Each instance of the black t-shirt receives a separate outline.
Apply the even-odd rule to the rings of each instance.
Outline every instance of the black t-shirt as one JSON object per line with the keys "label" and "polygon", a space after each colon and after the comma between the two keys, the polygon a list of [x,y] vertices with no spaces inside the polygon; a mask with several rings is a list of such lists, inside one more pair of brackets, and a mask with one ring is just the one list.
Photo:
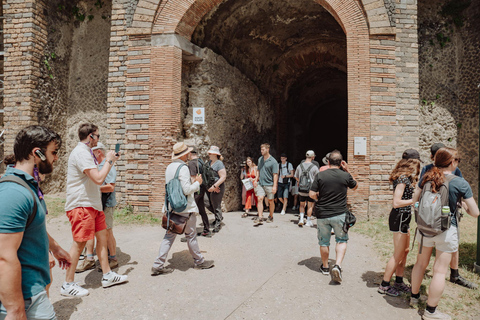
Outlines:
{"label": "black t-shirt", "polygon": [[198,174],[198,173],[202,174],[203,172],[203,167],[204,163],[202,159],[198,158],[191,160],[188,163],[188,167],[190,171],[190,175],[193,176]]}
{"label": "black t-shirt", "polygon": [[327,218],[339,215],[345,213],[347,210],[347,192],[348,188],[354,188],[357,184],[356,182],[350,174],[340,169],[332,168],[318,173],[314,180],[310,191],[319,192],[318,199],[315,204],[315,213],[318,219]]}

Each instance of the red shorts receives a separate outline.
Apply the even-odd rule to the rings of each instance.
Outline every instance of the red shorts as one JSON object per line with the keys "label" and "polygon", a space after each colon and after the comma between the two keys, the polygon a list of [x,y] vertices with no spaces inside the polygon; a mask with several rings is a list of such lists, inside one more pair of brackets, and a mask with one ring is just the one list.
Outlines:
{"label": "red shorts", "polygon": [[84,242],[90,240],[94,238],[96,232],[103,230],[107,228],[105,220],[105,216],[103,212],[95,209],[91,207],[79,207],[74,209],[67,212],[66,213],[70,221],[72,228],[72,232],[73,240],[77,242]]}

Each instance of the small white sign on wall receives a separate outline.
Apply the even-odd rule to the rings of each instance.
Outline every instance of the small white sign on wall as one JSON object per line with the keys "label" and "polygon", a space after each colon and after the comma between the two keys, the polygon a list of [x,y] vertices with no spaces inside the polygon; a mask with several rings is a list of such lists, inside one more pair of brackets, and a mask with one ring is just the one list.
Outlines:
{"label": "small white sign on wall", "polygon": [[365,137],[354,137],[354,155],[357,156],[365,156],[367,151],[367,138]]}
{"label": "small white sign on wall", "polygon": [[205,124],[205,112],[204,108],[193,108],[193,124]]}

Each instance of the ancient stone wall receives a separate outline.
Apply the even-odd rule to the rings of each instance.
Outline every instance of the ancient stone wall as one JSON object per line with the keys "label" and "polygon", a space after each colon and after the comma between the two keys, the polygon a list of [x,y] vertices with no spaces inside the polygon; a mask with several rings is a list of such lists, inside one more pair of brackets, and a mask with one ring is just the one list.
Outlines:
{"label": "ancient stone wall", "polygon": [[44,2],[32,0],[26,1],[14,1],[7,0],[2,2],[4,18],[4,48],[5,52],[4,79],[4,122],[6,133],[5,154],[13,153],[13,141],[18,131],[24,127],[38,123],[38,113],[41,106],[39,92],[37,88],[41,76],[40,69],[43,59],[43,49],[47,41],[46,23],[44,14],[45,6]]}
{"label": "ancient stone wall", "polygon": [[[241,209],[241,197],[240,164],[249,156],[254,157],[255,163],[260,156],[260,144],[266,142],[271,144],[271,153],[275,156],[275,130],[274,126],[275,120],[274,109],[269,107],[269,103],[253,82],[237,69],[229,64],[223,57],[206,48],[202,50],[204,58],[202,62],[187,62],[183,64],[182,77],[182,115],[183,130],[182,134],[188,144],[197,146],[199,152],[199,156],[206,160],[208,148],[212,145],[217,145],[222,153],[227,172],[226,189],[224,198],[225,208],[230,211]],[[205,107],[206,119],[206,125],[194,125],[192,119],[194,107]]]}
{"label": "ancient stone wall", "polygon": [[88,121],[96,124],[100,129],[101,141],[105,143],[108,137],[106,128],[108,59],[109,47],[111,2],[91,0],[73,1],[57,0],[48,2],[45,12],[46,28],[48,32],[48,41],[43,51],[43,60],[40,68],[41,76],[38,87],[40,93],[41,105],[38,115],[39,124],[51,127],[63,137],[64,146],[61,150],[60,158],[56,166],[53,174],[48,177],[44,188],[48,191],[58,192],[64,190],[68,155],[78,142],[78,124]]}
{"label": "ancient stone wall", "polygon": [[[430,154],[429,147],[436,142],[442,142],[449,146],[458,148],[462,160],[460,167],[464,176],[471,185],[475,195],[477,194],[478,172],[478,130],[479,90],[480,68],[478,68],[480,57],[480,18],[480,4],[477,0],[468,5],[468,1],[447,1],[433,0],[420,2],[418,15],[419,23],[420,78],[421,122],[425,124],[420,129],[420,145],[423,158],[428,159]],[[465,8],[456,12],[454,8]]]}

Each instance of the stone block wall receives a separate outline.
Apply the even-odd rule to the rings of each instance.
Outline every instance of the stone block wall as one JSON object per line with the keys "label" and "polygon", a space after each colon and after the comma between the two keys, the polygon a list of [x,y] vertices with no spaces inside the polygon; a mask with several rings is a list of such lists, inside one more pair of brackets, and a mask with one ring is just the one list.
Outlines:
{"label": "stone block wall", "polygon": [[370,175],[369,188],[370,193],[369,202],[369,216],[381,215],[390,211],[392,192],[388,179],[396,160],[395,156],[395,152],[397,140],[397,135],[393,129],[396,125],[396,117],[397,113],[396,100],[396,74],[395,55],[396,45],[394,36],[376,36],[370,38],[370,61],[371,83],[371,129],[370,146],[371,150],[370,165],[370,171],[375,173]]}
{"label": "stone block wall", "polygon": [[[420,114],[421,124],[419,138],[423,158],[429,163],[430,147],[434,142],[442,142],[446,145],[458,149],[462,160],[459,166],[464,176],[471,186],[475,197],[478,193],[478,127],[479,93],[480,71],[478,67],[480,59],[480,38],[479,34],[480,26],[480,3],[473,1],[459,16],[464,26],[457,26],[452,23],[452,16],[441,14],[442,8],[451,1],[420,1],[418,12],[419,26],[420,92]],[[440,35],[449,39],[442,44]]]}
{"label": "stone block wall", "polygon": [[4,71],[5,75],[4,82],[4,124],[6,131],[5,154],[13,153],[13,141],[18,131],[24,127],[34,124],[38,124],[38,113],[40,109],[40,95],[37,89],[40,77],[40,69],[43,62],[43,49],[47,42],[46,22],[43,14],[45,7],[44,2],[38,0],[16,1],[4,0],[3,4],[4,22],[4,38],[5,60]]}
{"label": "stone block wall", "polygon": [[[240,164],[245,161],[247,156],[251,156],[256,164],[260,154],[260,144],[266,142],[271,144],[271,152],[274,153],[275,129],[275,109],[270,106],[267,99],[259,90],[254,83],[237,69],[229,64],[223,57],[206,48],[202,50],[203,61],[197,62],[184,62],[182,80],[182,136],[188,144],[195,145],[201,158],[208,160],[207,151],[212,144],[218,146],[224,158],[224,162],[227,172],[226,189],[224,197],[225,208],[230,211],[241,209],[241,199],[242,185],[239,178],[241,169]],[[193,110],[196,106],[205,108],[206,118],[206,125],[193,125]],[[279,154],[274,155],[279,161]]]}
{"label": "stone block wall", "polygon": [[396,124],[397,131],[396,160],[400,159],[404,150],[408,148],[418,148],[418,137],[419,119],[418,112],[419,108],[418,49],[417,22],[417,0],[397,0],[396,3],[396,60],[395,64],[396,68]]}

